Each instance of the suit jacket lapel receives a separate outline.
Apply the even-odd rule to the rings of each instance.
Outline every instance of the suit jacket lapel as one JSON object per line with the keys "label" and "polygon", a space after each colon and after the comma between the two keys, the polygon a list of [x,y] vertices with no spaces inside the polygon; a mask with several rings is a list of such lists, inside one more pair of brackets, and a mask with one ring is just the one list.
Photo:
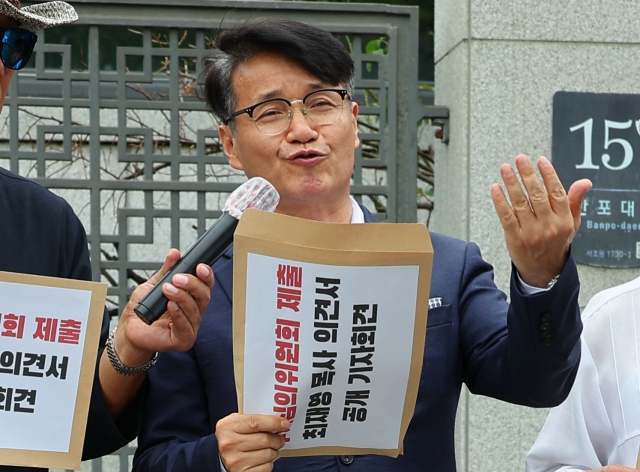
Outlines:
{"label": "suit jacket lapel", "polygon": [[225,294],[230,301],[232,301],[233,287],[233,243],[221,257],[221,261],[217,263],[214,271],[215,275],[215,285],[219,287]]}
{"label": "suit jacket lapel", "polygon": [[374,223],[379,222],[368,209],[361,204],[360,203],[360,207],[363,209],[365,223]]}

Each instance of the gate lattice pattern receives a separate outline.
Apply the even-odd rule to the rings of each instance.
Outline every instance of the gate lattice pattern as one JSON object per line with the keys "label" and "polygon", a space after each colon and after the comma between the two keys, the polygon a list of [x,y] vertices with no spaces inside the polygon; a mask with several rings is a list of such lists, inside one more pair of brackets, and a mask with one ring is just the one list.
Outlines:
{"label": "gate lattice pattern", "polygon": [[[33,66],[18,73],[11,84],[0,129],[0,165],[39,182],[69,200],[88,232],[94,279],[109,283],[108,306],[115,315],[136,286],[159,268],[169,247],[187,248],[219,215],[228,195],[245,177],[229,167],[218,142],[217,124],[198,96],[203,61],[212,47],[215,29],[222,23],[223,28],[252,17],[272,15],[312,23],[335,33],[351,51],[356,65],[356,101],[360,104],[359,128],[362,145],[357,151],[352,183],[352,193],[384,221],[414,222],[416,212],[417,8],[370,5],[290,2],[255,2],[193,0],[188,7],[178,0],[74,0],[81,21],[59,33],[54,30],[40,33]],[[117,457],[94,461],[91,470],[128,470],[133,446],[120,450]],[[371,52],[372,41],[384,45]]]}

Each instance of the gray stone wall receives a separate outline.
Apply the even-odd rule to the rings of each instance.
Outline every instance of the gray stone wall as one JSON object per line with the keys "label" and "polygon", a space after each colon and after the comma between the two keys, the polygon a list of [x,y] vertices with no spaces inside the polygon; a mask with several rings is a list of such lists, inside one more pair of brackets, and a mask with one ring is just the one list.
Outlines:
{"label": "gray stone wall", "polygon": [[[499,166],[521,152],[531,156],[551,156],[553,94],[559,90],[610,93],[637,93],[640,89],[637,70],[640,63],[640,29],[637,25],[640,3],[630,0],[583,0],[579,2],[556,2],[547,0],[436,0],[435,28],[436,104],[450,107],[451,125],[450,144],[438,153],[435,172],[436,177],[435,196],[437,209],[432,218],[431,230],[478,242],[485,258],[496,267],[496,282],[505,291],[508,287],[510,267],[501,229],[490,198],[490,184],[499,181]],[[457,426],[458,471],[488,472],[524,470],[524,456],[535,439],[548,412],[509,405],[463,392]],[[581,308],[598,291],[637,277],[637,270],[607,269],[578,266],[582,285],[580,300]]]}

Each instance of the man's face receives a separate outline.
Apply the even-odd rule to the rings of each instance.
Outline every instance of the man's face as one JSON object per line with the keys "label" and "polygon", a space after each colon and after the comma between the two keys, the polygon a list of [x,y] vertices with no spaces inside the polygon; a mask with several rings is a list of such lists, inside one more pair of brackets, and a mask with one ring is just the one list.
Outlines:
{"label": "man's face", "polygon": [[[354,151],[359,145],[357,126],[358,105],[345,98],[342,113],[337,122],[329,125],[319,125],[309,120],[303,115],[301,102],[292,106],[292,118],[290,126],[280,134],[270,136],[257,129],[247,113],[235,117],[236,131],[235,137],[229,126],[221,126],[219,130],[225,153],[232,167],[243,170],[249,178],[260,176],[271,182],[279,192],[281,199],[277,212],[295,216],[322,219],[317,210],[323,207],[329,215],[338,208],[349,204],[350,182],[354,161]],[[312,91],[331,87],[286,57],[276,53],[262,53],[237,66],[232,75],[232,84],[237,100],[237,109],[246,108],[269,98],[284,98],[290,101],[303,98]]]}
{"label": "man's face", "polygon": [[[5,67],[3,63],[0,60],[0,110],[2,109],[9,86],[11,80],[15,71],[11,69]],[[0,15],[0,27],[6,28],[7,27],[18,27],[18,23],[13,19],[9,17],[4,15]]]}

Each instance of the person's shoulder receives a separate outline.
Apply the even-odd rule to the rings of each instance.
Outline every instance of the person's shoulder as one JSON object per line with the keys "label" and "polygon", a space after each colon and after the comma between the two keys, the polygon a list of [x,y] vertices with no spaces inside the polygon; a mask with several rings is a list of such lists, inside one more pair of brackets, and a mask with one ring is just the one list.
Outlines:
{"label": "person's shoulder", "polygon": [[44,188],[36,183],[7,169],[0,167],[0,180],[7,185],[24,186],[27,188],[38,188],[36,187]]}
{"label": "person's shoulder", "polygon": [[477,244],[455,237],[442,234],[437,232],[429,231],[429,234],[434,252],[434,256],[445,259],[452,262],[457,260],[460,261],[468,257],[476,257],[481,258],[480,249]]}
{"label": "person's shoulder", "polygon": [[453,247],[462,249],[463,248],[470,244],[470,243],[459,238],[454,237],[445,235],[437,232],[429,231],[432,243],[440,245],[445,246]]}
{"label": "person's shoulder", "polygon": [[[449,236],[429,230],[429,234],[433,244],[436,244],[440,246],[446,246],[460,248],[462,249],[471,243],[455,237]],[[369,209],[364,206],[365,205],[359,204],[363,211],[366,223],[380,223],[380,221],[373,215]]]}
{"label": "person's shoulder", "polygon": [[64,208],[66,209],[67,203],[63,198],[53,193],[41,185],[25,177],[19,175],[4,168],[0,167],[0,191],[8,196],[13,196],[23,201],[37,200],[39,204],[47,205],[51,207],[59,209]]}
{"label": "person's shoulder", "polygon": [[583,322],[585,322],[591,318],[598,316],[598,313],[602,312],[603,307],[622,299],[627,298],[640,290],[640,277],[639,277],[623,284],[608,288],[594,295],[589,301],[582,314]]}
{"label": "person's shoulder", "polygon": [[41,185],[27,178],[10,171],[4,168],[0,167],[0,180],[2,183],[2,187],[7,190],[18,190],[22,192],[28,192],[40,196],[45,196],[43,197],[58,201],[62,199]]}

